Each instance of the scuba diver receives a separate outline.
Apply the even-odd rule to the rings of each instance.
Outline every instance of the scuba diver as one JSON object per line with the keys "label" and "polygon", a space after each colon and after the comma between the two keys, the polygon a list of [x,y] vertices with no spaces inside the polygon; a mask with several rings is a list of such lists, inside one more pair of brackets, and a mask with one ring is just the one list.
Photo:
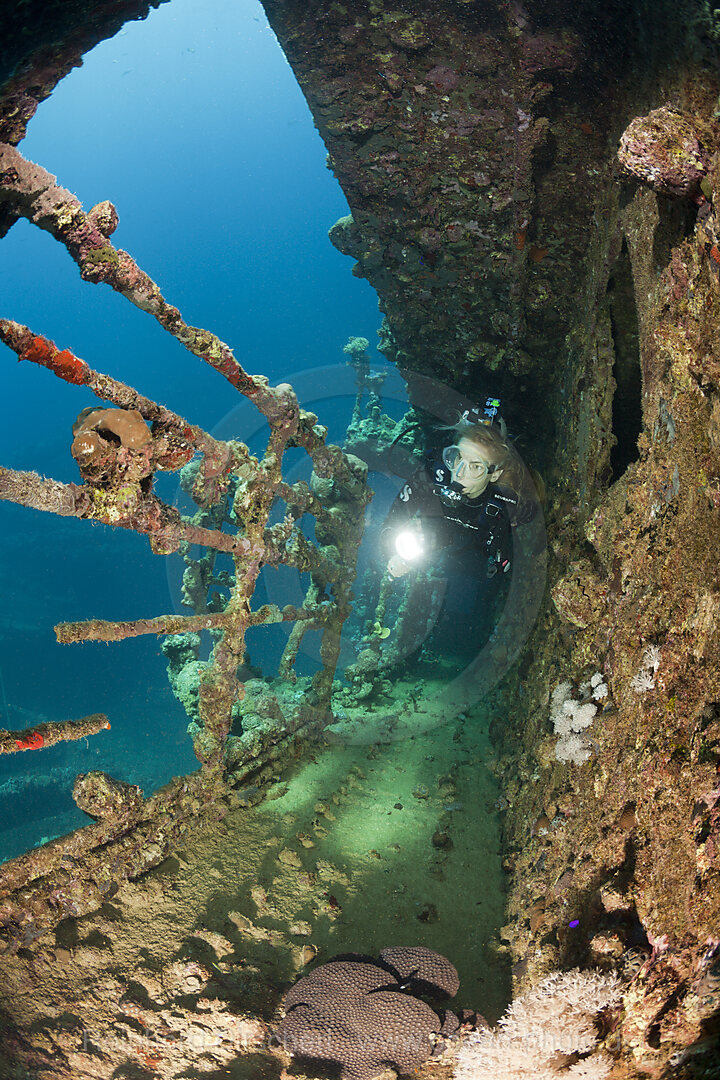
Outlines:
{"label": "scuba diver", "polygon": [[499,401],[489,397],[483,410],[476,407],[466,411],[452,430],[455,439],[437,455],[431,455],[403,487],[389,511],[380,535],[389,575],[398,579],[415,566],[428,562],[441,569],[445,577],[445,594],[432,637],[446,651],[463,653],[469,647],[474,650],[492,632],[494,603],[502,588],[501,581],[511,570],[513,529],[532,520],[537,511],[537,497],[525,467],[507,437],[504,424],[498,415]]}

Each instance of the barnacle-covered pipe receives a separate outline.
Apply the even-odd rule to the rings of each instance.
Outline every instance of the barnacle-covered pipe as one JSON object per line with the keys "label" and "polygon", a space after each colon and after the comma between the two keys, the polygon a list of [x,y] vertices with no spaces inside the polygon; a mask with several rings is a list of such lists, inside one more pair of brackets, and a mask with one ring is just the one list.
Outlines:
{"label": "barnacle-covered pipe", "polygon": [[254,553],[254,547],[244,537],[202,528],[184,520],[176,509],[169,506],[152,494],[144,494],[136,484],[129,483],[112,490],[97,489],[87,485],[68,484],[42,478],[36,473],[17,471],[0,466],[0,499],[14,502],[24,506],[65,516],[70,516],[92,520],[148,534],[155,552],[166,554],[177,550],[181,542],[206,546],[230,553],[240,552],[244,557]]}
{"label": "barnacle-covered pipe", "polygon": [[21,361],[28,361],[47,368],[64,381],[85,386],[104,402],[109,402],[123,410],[136,410],[145,421],[152,425],[154,469],[175,471],[191,458],[196,451],[203,453],[210,462],[214,473],[255,461],[243,444],[218,442],[196,425],[192,425],[179,415],[139,393],[132,387],[110,376],[92,369],[86,362],[67,349],[60,349],[51,340],[35,333],[28,327],[9,319],[0,318],[0,340],[13,350]]}
{"label": "barnacle-covered pipe", "polygon": [[110,728],[110,724],[106,715],[99,713],[90,715],[76,721],[44,722],[33,727],[19,731],[0,730],[0,754],[4,754],[48,747],[64,741],[77,740]]}
{"label": "barnacle-covered pipe", "polygon": [[[116,622],[101,620],[87,620],[80,622],[62,623],[54,627],[58,643],[65,644],[83,641],[118,641],[147,634],[164,635],[182,634],[207,630],[223,630],[228,618],[224,611],[199,615],[171,615],[132,621]],[[264,605],[260,608],[247,614],[247,627],[287,622],[311,622],[320,624],[327,619],[331,605],[330,600],[311,609],[287,605],[281,609],[274,605]]]}

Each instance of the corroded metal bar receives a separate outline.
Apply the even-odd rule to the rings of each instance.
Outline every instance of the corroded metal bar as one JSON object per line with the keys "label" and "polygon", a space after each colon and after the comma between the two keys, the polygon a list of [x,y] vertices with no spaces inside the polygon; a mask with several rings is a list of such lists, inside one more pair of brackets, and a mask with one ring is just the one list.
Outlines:
{"label": "corroded metal bar", "polygon": [[342,627],[351,610],[352,586],[355,578],[358,550],[364,528],[364,510],[373,493],[367,486],[367,466],[358,459],[346,458],[348,480],[334,484],[328,501],[332,500],[333,513],[328,527],[315,528],[318,541],[325,544],[329,541],[338,552],[337,571],[331,580],[334,604],[331,615],[323,627],[320,647],[321,669],[313,675],[312,686],[320,701],[329,707],[334,676],[340,652]]}
{"label": "corroded metal bar", "polygon": [[246,648],[245,637],[252,598],[265,553],[266,525],[282,476],[282,457],[289,440],[298,432],[299,409],[296,397],[290,386],[284,385],[281,399],[282,411],[277,412],[271,427],[267,449],[262,461],[259,475],[263,482],[254,484],[252,514],[247,513],[247,494],[239,484],[235,494],[232,511],[235,520],[243,522],[246,536],[252,545],[254,554],[246,558],[234,557],[234,577],[226,612],[227,619],[223,635],[214,648],[211,665],[202,675],[199,694],[199,710],[202,729],[195,740],[195,752],[203,764],[203,771],[222,774],[225,768],[225,750],[232,720],[232,709],[237,696],[237,669],[244,659]]}
{"label": "corroded metal bar", "polygon": [[[215,612],[191,616],[171,615],[125,622],[117,622],[102,620],[91,620],[57,624],[54,629],[57,641],[62,644],[90,641],[117,641],[149,634],[168,635],[224,629],[227,619],[226,612]],[[275,605],[265,605],[247,615],[247,627],[294,621],[312,621],[321,623],[325,620],[332,605],[329,600],[316,609],[298,608],[288,605],[281,609]]]}
{"label": "corroded metal bar", "polygon": [[[117,227],[118,216],[114,206],[106,201],[86,212],[75,195],[59,186],[55,177],[40,166],[27,160],[14,146],[0,143],[0,204],[47,231],[64,245],[87,281],[108,284],[137,307],[153,316],[163,328],[195,355],[214,368],[238,390],[253,401],[273,427],[282,421],[285,405],[286,383],[272,388],[264,376],[252,376],[242,368],[229,346],[209,331],[185,323],[178,309],[166,301],[156,283],[140,269],[128,253],[113,246],[109,238]],[[317,416],[300,408],[295,429],[288,437],[289,445],[303,446],[312,457],[315,470],[320,477],[335,476],[344,482],[353,479],[347,460],[339,447],[325,444],[326,430],[317,424]]]}
{"label": "corroded metal bar", "polygon": [[321,502],[310,490],[304,482],[297,483],[292,486],[283,481],[277,486],[277,495],[285,501],[288,506],[296,508],[303,513],[309,513],[318,518],[327,517],[327,509]]}
{"label": "corroded metal bar", "polygon": [[[228,444],[218,442],[196,425],[192,425],[179,415],[139,393],[133,388],[105,374],[91,369],[88,364],[67,349],[61,350],[49,339],[33,333],[28,327],[8,319],[0,318],[0,338],[19,358],[48,368],[58,377],[73,384],[86,386],[100,399],[127,410],[136,408],[146,420],[160,427],[164,439],[172,435],[182,445],[173,447],[170,462],[162,464],[162,453],[157,453],[158,468],[175,469],[182,463],[190,458],[196,450],[227,463]],[[242,443],[233,443],[233,452],[245,462],[253,460]]]}
{"label": "corroded metal bar", "polygon": [[254,543],[245,537],[196,526],[182,518],[178,511],[164,503],[153,494],[143,495],[132,485],[115,492],[84,485],[67,484],[42,477],[35,473],[17,471],[0,466],[0,500],[11,501],[27,507],[60,515],[87,519],[147,534],[152,538],[156,551],[166,554],[178,550],[181,542],[208,547],[244,558],[267,553],[267,558],[261,557],[261,562],[291,564],[304,571],[313,571],[332,581],[337,576],[338,566],[319,551],[299,530],[294,530],[285,546],[274,542],[270,531],[267,542]]}
{"label": "corroded metal bar", "polygon": [[[315,622],[307,621],[303,623],[296,622],[291,631],[284,649],[279,666],[279,672],[280,676],[289,680],[294,680],[293,668],[296,661],[298,652],[304,636],[307,631],[315,626]],[[304,605],[307,610],[312,611],[314,607],[319,606],[320,589],[317,583],[311,581],[305,597]]]}
{"label": "corroded metal bar", "polygon": [[[80,861],[89,851],[106,843],[128,829],[132,823],[129,821],[97,822],[78,829],[64,836],[58,837],[0,865],[0,901],[37,879],[46,876],[66,863]],[[138,813],[133,820],[139,820]]]}
{"label": "corroded metal bar", "polygon": [[204,546],[231,553],[239,552],[243,556],[252,554],[252,544],[242,537],[200,527],[184,520],[176,509],[164,503],[153,494],[143,495],[136,485],[130,484],[116,491],[106,491],[87,485],[65,484],[55,480],[42,478],[36,473],[16,471],[0,466],[0,500],[11,501],[24,506],[60,515],[87,519],[147,534],[151,537],[155,550],[166,554],[177,550],[182,542]]}
{"label": "corroded metal bar", "polygon": [[[86,213],[76,196],[59,186],[55,177],[40,166],[27,160],[14,146],[0,143],[0,206],[4,205],[48,232],[65,247],[80,269],[83,279],[95,283],[106,283],[136,306],[154,317],[163,328],[195,355],[214,368],[234,387],[253,401],[272,426],[280,422],[284,409],[285,384],[270,388],[267,378],[248,374],[238,361],[229,346],[209,331],[186,324],[179,310],[164,298],[158,286],[134,261],[128,253],[113,246],[109,238],[117,227],[118,215],[111,203],[103,202]],[[323,440],[313,429],[317,418],[304,413],[299,419],[299,433],[303,445],[314,448],[322,446]]]}
{"label": "corroded metal bar", "polygon": [[301,481],[291,485],[283,481],[277,485],[276,495],[285,501],[288,507],[295,515],[310,514],[319,522],[323,524],[330,524],[331,519],[328,507],[313,493],[305,482]]}
{"label": "corroded metal bar", "polygon": [[82,487],[42,478],[36,473],[17,471],[0,466],[0,499],[14,502],[20,505],[52,513],[61,516],[81,516],[80,509],[85,501],[82,492]]}
{"label": "corroded metal bar", "polygon": [[346,572],[346,567],[332,558],[304,536],[300,529],[294,529],[283,543],[274,543],[266,536],[266,557],[264,561],[270,565],[281,563],[294,566],[299,570],[313,573],[324,582],[334,582]]}
{"label": "corroded metal bar", "polygon": [[0,730],[0,754],[14,753],[30,749],[38,749],[51,746],[64,741],[70,741],[93,735],[102,730],[111,728],[106,714],[92,714],[77,721],[45,722],[21,731]]}
{"label": "corroded metal bar", "polygon": [[248,375],[236,360],[228,346],[207,331],[185,324],[178,310],[166,301],[157,285],[137,266],[128,253],[114,248],[109,239],[117,226],[118,216],[113,206],[107,203],[86,213],[75,195],[57,185],[55,177],[36,164],[26,160],[15,147],[3,144],[0,148],[0,169],[3,179],[0,189],[0,202],[10,203],[13,210],[47,231],[63,244],[80,268],[83,279],[96,283],[104,282],[149,314],[190,350],[210,364],[245,395],[262,399],[267,389],[266,382]]}

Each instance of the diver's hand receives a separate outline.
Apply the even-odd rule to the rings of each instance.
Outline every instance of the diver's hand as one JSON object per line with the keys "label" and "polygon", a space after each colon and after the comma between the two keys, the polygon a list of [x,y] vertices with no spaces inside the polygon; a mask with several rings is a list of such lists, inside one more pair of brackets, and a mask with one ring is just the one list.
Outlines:
{"label": "diver's hand", "polygon": [[398,555],[393,555],[389,561],[387,566],[388,572],[392,578],[397,578],[402,577],[411,569],[411,565],[404,560]]}

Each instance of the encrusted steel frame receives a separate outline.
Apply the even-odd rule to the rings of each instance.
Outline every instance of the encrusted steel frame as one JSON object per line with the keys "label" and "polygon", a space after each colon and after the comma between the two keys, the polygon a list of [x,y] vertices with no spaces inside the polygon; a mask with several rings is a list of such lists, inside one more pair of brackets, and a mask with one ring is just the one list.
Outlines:
{"label": "encrusted steel frame", "polygon": [[[228,346],[207,330],[189,326],[127,252],[115,248],[109,239],[119,220],[113,205],[105,201],[88,212],[42,168],[25,159],[14,146],[0,144],[0,207],[7,221],[23,217],[52,234],[77,262],[84,280],[105,283],[152,316],[168,332],[254,403],[269,425],[268,445],[259,461],[241,441],[220,441],[123,383],[92,369],[79,357],[16,322],[0,318],[0,339],[21,358],[46,367],[64,381],[90,389],[100,400],[133,414],[148,432],[138,443],[97,441],[95,468],[81,466],[83,484],[68,484],[0,466],[0,498],[51,513],[82,518],[147,534],[153,551],[165,555],[191,543],[229,554],[235,566],[224,611],[165,616],[128,622],[91,621],[58,625],[58,642],[115,641],[143,634],[163,635],[212,630],[216,636],[213,654],[202,675],[194,748],[202,767],[197,774],[175,780],[147,800],[117,794],[117,783],[100,781],[93,807],[98,822],[4,864],[0,870],[0,937],[13,949],[33,939],[66,916],[87,913],[112,894],[120,880],[134,877],[164,859],[198,815],[222,816],[228,789],[329,720],[332,682],[338,658],[342,625],[349,611],[364,509],[370,495],[365,464],[325,441],[327,433],[314,414],[302,410],[289,383],[271,387],[265,377],[247,374]],[[237,673],[244,660],[247,628],[281,621],[294,623],[279,673],[291,681],[300,641],[309,628],[321,630],[320,665],[307,695],[291,707],[271,695],[275,725],[251,751],[230,738],[233,704],[244,695]],[[183,517],[154,494],[150,483],[155,470],[176,471],[197,455],[201,456],[192,496],[203,511],[230,497],[231,532],[205,527]],[[253,611],[250,604],[262,566],[282,563],[309,573],[311,581],[302,607],[265,605]],[[104,716],[16,733],[0,733],[2,750],[38,749],[75,733],[109,726]],[[287,484],[282,477],[283,453],[290,446],[303,448],[310,457],[317,484]],[[318,543],[308,540],[297,523],[305,513],[315,517]],[[270,511],[278,498],[287,504],[283,522],[269,526]]]}

